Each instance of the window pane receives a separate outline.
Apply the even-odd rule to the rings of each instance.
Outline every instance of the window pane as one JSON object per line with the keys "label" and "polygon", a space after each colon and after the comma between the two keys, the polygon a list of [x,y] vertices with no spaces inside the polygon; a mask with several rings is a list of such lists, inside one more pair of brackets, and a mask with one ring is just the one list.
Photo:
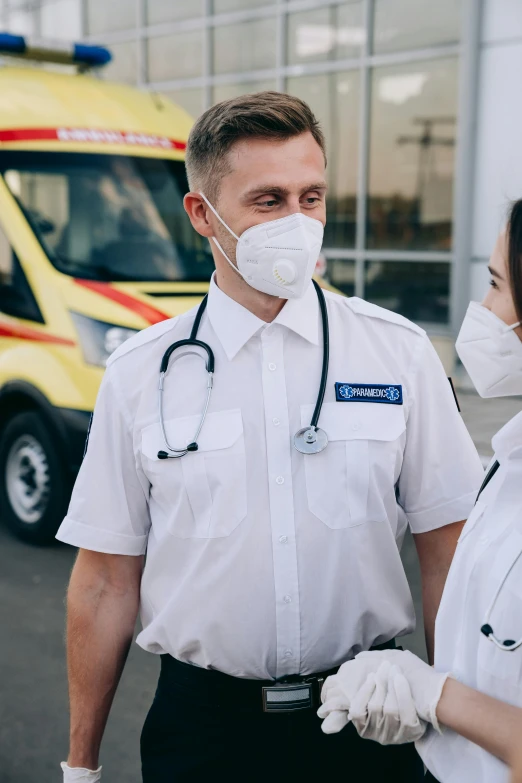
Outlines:
{"label": "window pane", "polygon": [[274,18],[269,18],[232,25],[214,28],[214,73],[239,72],[275,67],[276,55],[276,22]]}
{"label": "window pane", "polygon": [[147,0],[146,5],[146,15],[147,23],[150,25],[166,22],[183,20],[202,16],[204,13],[204,0]]}
{"label": "window pane", "polygon": [[21,35],[31,35],[35,33],[36,25],[35,12],[31,11],[19,10],[21,11],[10,11],[7,15],[8,23],[7,25],[9,33]]}
{"label": "window pane", "polygon": [[223,85],[216,85],[213,89],[213,104],[237,97],[241,95],[248,94],[270,90],[275,90],[275,81],[269,80],[246,83],[238,83]]}
{"label": "window pane", "polygon": [[136,3],[131,0],[87,0],[86,5],[86,20],[88,33],[104,33],[117,30],[128,29],[136,26]]}
{"label": "window pane", "polygon": [[327,200],[327,220],[324,242],[324,247],[351,247],[355,246],[357,173],[359,86],[359,72],[352,71],[329,74],[291,78],[287,80],[287,91],[299,97],[308,103],[321,123],[326,138],[328,159],[327,176],[329,188]]}
{"label": "window pane", "polygon": [[137,45],[136,41],[111,44],[109,47],[113,57],[112,61],[102,71],[103,76],[112,81],[116,81],[133,84],[137,83]]}
{"label": "window pane", "polygon": [[30,214],[35,235],[52,264],[64,274],[99,280],[153,280],[162,281],[185,280],[208,280],[213,267],[208,242],[194,231],[183,207],[183,196],[188,190],[184,162],[150,157],[102,154],[19,152],[0,153],[0,177],[5,171],[5,181],[25,212]]}
{"label": "window pane", "polygon": [[259,7],[266,4],[263,0],[214,0],[213,5],[213,11],[215,14],[224,13],[231,11],[245,10]]}
{"label": "window pane", "polygon": [[82,35],[81,30],[81,4],[80,0],[56,0],[55,2],[49,3],[42,6],[40,11],[41,17],[41,33],[43,37],[68,40],[80,40]]}
{"label": "window pane", "polygon": [[377,0],[375,10],[374,51],[378,53],[417,48],[439,44],[457,42],[460,36],[460,19],[462,0],[404,0]]}
{"label": "window pane", "polygon": [[355,293],[355,260],[329,258],[327,261],[327,273],[326,277],[327,281],[348,296],[353,296]]}
{"label": "window pane", "polygon": [[352,2],[341,5],[321,8],[288,15],[288,64],[322,61],[359,56],[365,37],[363,23],[361,2]]}
{"label": "window pane", "polygon": [[365,264],[365,299],[381,306],[399,313],[413,321],[428,323],[447,323],[449,318],[449,297],[450,263],[395,262],[376,262],[372,261]]}
{"label": "window pane", "polygon": [[375,69],[373,76],[372,99],[372,123],[370,139],[369,205],[368,224],[368,247],[388,248],[449,250],[451,246],[452,226],[452,198],[454,171],[455,122],[457,109],[457,62],[453,60],[438,60],[408,65]]}
{"label": "window pane", "polygon": [[148,63],[148,79],[152,82],[181,78],[188,78],[201,76],[203,66],[203,30],[194,30],[156,38],[152,38],[147,41]]}
{"label": "window pane", "polygon": [[186,110],[195,120],[202,112],[204,96],[202,88],[193,88],[191,89],[181,89],[173,91],[162,91],[162,94],[166,95],[169,99]]}

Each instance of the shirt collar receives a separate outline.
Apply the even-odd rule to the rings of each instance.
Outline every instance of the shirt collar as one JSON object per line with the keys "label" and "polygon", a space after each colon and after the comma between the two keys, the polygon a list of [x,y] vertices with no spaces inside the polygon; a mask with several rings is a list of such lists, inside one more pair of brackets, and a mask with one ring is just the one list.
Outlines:
{"label": "shirt collar", "polygon": [[501,430],[493,437],[492,444],[496,456],[501,463],[511,458],[521,459],[522,453],[522,411],[501,428]]}
{"label": "shirt collar", "polygon": [[[228,359],[232,360],[242,347],[261,329],[267,324],[218,288],[213,274],[209,289],[207,310],[210,322],[225,351]],[[317,297],[312,282],[301,299],[289,299],[273,322],[286,327],[313,344],[318,345],[318,323],[319,311]]]}

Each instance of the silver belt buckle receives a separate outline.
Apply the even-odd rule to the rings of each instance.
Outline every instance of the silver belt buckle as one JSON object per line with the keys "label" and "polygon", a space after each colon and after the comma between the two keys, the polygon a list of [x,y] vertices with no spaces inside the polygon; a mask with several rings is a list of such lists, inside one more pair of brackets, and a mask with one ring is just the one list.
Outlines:
{"label": "silver belt buckle", "polygon": [[291,712],[303,709],[310,709],[313,705],[313,685],[310,681],[300,683],[278,683],[273,686],[262,687],[263,712]]}

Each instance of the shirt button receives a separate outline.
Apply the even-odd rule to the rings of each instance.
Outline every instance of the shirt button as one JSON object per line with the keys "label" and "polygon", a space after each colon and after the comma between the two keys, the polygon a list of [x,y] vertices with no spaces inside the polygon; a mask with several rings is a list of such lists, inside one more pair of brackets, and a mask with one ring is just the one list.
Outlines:
{"label": "shirt button", "polygon": [[270,371],[275,371],[277,366],[275,363],[272,362],[268,364],[268,367]]}
{"label": "shirt button", "polygon": [[286,604],[287,604],[291,603],[292,599],[290,595],[285,595],[283,599]]}
{"label": "shirt button", "polygon": [[280,420],[278,418],[274,417],[272,420],[274,426],[279,426],[280,424]]}
{"label": "shirt button", "polygon": [[276,479],[276,483],[279,485],[282,485],[284,482],[284,477],[280,476],[279,475]]}
{"label": "shirt button", "polygon": [[285,535],[283,535],[279,537],[279,542],[282,544],[286,544],[288,541],[288,537]]}
{"label": "shirt button", "polygon": [[287,658],[291,658],[293,655],[293,653],[291,649],[286,649],[284,653],[284,657]]}

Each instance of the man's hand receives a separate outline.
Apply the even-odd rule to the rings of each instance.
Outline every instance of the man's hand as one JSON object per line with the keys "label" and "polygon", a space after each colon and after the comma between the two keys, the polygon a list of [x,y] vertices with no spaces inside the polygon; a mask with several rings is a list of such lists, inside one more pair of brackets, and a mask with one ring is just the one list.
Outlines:
{"label": "man's hand", "polygon": [[62,762],[61,767],[63,771],[63,783],[99,783],[101,780],[101,772],[102,768],[101,766],[96,770],[89,770],[84,768],[70,767],[66,762]]}

